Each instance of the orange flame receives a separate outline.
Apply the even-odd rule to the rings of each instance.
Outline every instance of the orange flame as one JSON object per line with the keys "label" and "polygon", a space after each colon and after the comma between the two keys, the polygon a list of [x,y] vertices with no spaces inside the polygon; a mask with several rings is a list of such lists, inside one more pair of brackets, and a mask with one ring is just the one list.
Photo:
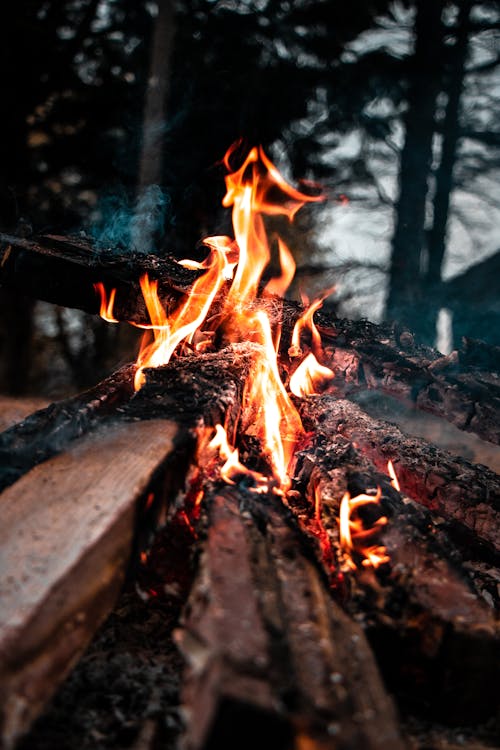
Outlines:
{"label": "orange flame", "polygon": [[314,321],[314,313],[321,308],[324,300],[334,292],[336,287],[331,287],[323,292],[313,303],[309,305],[307,299],[303,300],[307,306],[303,314],[297,320],[294,327],[289,355],[292,357],[298,357],[302,355],[301,340],[303,332],[309,330],[311,338],[311,348],[315,354],[321,353],[322,349],[321,337]]}
{"label": "orange flame", "polygon": [[[144,368],[166,365],[181,342],[188,342],[199,352],[211,345],[215,331],[200,331],[216,296],[226,282],[231,281],[221,312],[210,323],[215,328],[223,324],[225,341],[254,341],[262,346],[262,355],[256,355],[254,368],[245,386],[244,399],[252,419],[252,429],[262,442],[274,475],[283,492],[290,486],[287,470],[297,440],[303,430],[300,418],[280,378],[277,361],[279,331],[272,332],[269,319],[255,304],[262,276],[270,261],[271,253],[264,222],[264,216],[282,215],[291,220],[305,203],[323,200],[323,195],[307,196],[288,184],[260,147],[251,149],[240,168],[226,176],[226,193],[223,200],[224,207],[231,207],[235,240],[218,236],[205,239],[210,254],[201,264],[190,260],[180,261],[184,267],[206,271],[195,282],[190,293],[177,309],[167,314],[158,295],[158,283],[143,275],[140,283],[151,324],[143,327],[149,329],[143,340],[137,362],[135,386],[138,390],[144,383]],[[284,294],[293,277],[295,265],[291,252],[280,238],[278,242],[281,276],[270,280],[265,290],[266,294]],[[228,482],[234,474],[234,462],[238,473],[243,473],[235,449],[229,449],[226,436],[226,446],[220,446],[221,454],[227,460],[222,472]],[[319,335],[311,318],[321,302],[312,306],[305,316],[320,349]],[[332,377],[318,363],[314,379]],[[225,165],[230,171],[230,162],[235,150],[236,146],[229,149],[224,158]],[[112,300],[100,309],[110,319],[112,315]]]}
{"label": "orange flame", "polygon": [[100,282],[93,285],[96,292],[99,294],[101,302],[100,307],[100,316],[109,323],[118,323],[119,321],[113,316],[113,311],[116,293],[116,288],[112,289],[108,301],[105,286]]}
{"label": "orange flame", "polygon": [[228,247],[226,243],[216,241],[217,238],[211,238],[209,257],[199,266],[208,270],[196,280],[189,295],[182,305],[168,317],[158,295],[158,282],[149,280],[147,274],[140,279],[141,288],[152,325],[153,341],[148,343],[148,333],[144,339],[136,364],[135,388],[139,389],[144,382],[143,369],[147,367],[157,367],[168,363],[176,347],[183,341],[192,337],[205,318],[217,293],[225,281],[229,265],[227,257]]}
{"label": "orange flame", "polygon": [[218,449],[220,457],[226,461],[220,470],[220,474],[223,480],[230,484],[235,484],[235,477],[243,475],[251,477],[255,484],[251,491],[259,492],[263,492],[267,491],[268,485],[268,478],[257,472],[252,471],[243,465],[239,460],[239,454],[238,449],[231,448],[228,441],[226,429],[218,423],[215,428],[216,431],[214,436],[207,446],[211,449]]}
{"label": "orange flame", "polygon": [[370,566],[375,568],[390,560],[385,547],[372,542],[374,537],[387,522],[387,517],[381,516],[367,529],[360,517],[356,517],[356,512],[360,507],[373,503],[379,503],[382,494],[379,486],[376,495],[361,494],[352,499],[349,492],[345,493],[341,501],[339,518],[341,547],[346,551],[346,562],[348,567],[355,569],[356,565],[352,558],[353,551],[362,558],[362,565],[366,567]]}
{"label": "orange flame", "polygon": [[310,352],[295,371],[290,378],[289,387],[291,392],[298,397],[302,397],[317,394],[326,383],[334,378],[334,372],[329,368],[320,364],[317,360],[314,354]]}
{"label": "orange flame", "polygon": [[399,492],[401,491],[400,484],[394,468],[393,464],[391,460],[389,460],[387,464],[388,473],[391,478],[391,485]]}

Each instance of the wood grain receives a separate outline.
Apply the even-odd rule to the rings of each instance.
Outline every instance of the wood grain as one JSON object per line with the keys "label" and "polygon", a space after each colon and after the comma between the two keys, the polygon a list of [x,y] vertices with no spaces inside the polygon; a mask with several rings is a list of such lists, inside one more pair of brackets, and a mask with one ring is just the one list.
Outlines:
{"label": "wood grain", "polygon": [[132,540],[137,503],[155,476],[178,450],[178,428],[174,422],[165,419],[145,422],[127,423],[103,429],[76,442],[64,453],[34,468],[0,496],[1,523],[0,530],[0,699],[3,746],[8,747],[37,714],[55,686],[70,669],[113,604],[122,583]]}

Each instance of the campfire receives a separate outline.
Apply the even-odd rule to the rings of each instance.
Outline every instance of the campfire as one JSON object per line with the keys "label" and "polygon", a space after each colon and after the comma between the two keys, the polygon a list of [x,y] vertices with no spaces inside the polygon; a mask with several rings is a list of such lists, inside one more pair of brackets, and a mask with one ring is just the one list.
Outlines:
{"label": "campfire", "polygon": [[288,184],[261,148],[254,148],[238,163],[239,147],[232,147],[223,159],[227,170],[224,206],[231,209],[234,235],[206,237],[203,261],[150,258],[120,259],[80,241],[51,237],[29,240],[4,236],[0,281],[12,288],[21,283],[19,269],[35,264],[41,270],[27,285],[33,295],[97,312],[112,325],[125,320],[145,331],[138,358],[86,393],[37,412],[1,435],[3,605],[0,620],[0,685],[3,747],[12,748],[38,715],[115,604],[127,570],[143,600],[175,600],[180,614],[172,635],[185,661],[180,671],[181,747],[188,749],[268,746],[274,748],[402,748],[408,745],[394,706],[453,724],[487,721],[497,709],[496,670],[500,643],[493,609],[497,592],[499,476],[485,467],[468,463],[365,413],[351,398],[358,390],[375,389],[401,397],[495,443],[499,437],[499,376],[473,361],[474,341],[448,357],[414,343],[411,333],[394,327],[336,319],[321,312],[322,302],[332,291],[302,305],[283,299],[296,271],[292,254],[281,237],[271,243],[266,232],[266,217],[284,216],[291,221],[305,204],[324,200],[318,189],[306,194]]}

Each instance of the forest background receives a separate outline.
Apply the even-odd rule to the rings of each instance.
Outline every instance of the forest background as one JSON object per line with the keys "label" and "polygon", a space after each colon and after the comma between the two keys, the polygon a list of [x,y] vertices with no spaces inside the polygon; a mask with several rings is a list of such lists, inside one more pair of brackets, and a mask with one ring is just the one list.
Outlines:
{"label": "forest background", "polygon": [[[299,265],[294,295],[334,285],[338,288],[327,304],[340,315],[394,321],[413,330],[418,340],[448,351],[465,335],[500,345],[500,238],[500,3],[495,0],[349,0],[195,0],[186,3],[173,0],[22,0],[0,4],[0,88],[3,111],[0,120],[0,230],[18,233],[47,232],[91,235],[98,246],[114,246],[120,251],[168,253],[180,258],[199,255],[201,239],[208,234],[230,233],[228,212],[220,207],[224,189],[222,157],[233,141],[262,145],[290,181],[320,183],[328,198],[320,207],[306,209],[286,235]],[[125,325],[112,326],[77,311],[58,308],[0,289],[0,391],[13,394],[34,393],[53,398],[87,387],[134,354],[138,334]]]}

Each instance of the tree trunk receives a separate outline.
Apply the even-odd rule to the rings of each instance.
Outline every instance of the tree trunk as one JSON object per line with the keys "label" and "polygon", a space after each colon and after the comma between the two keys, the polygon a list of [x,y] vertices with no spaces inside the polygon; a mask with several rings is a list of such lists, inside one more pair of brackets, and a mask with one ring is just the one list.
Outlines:
{"label": "tree trunk", "polygon": [[428,266],[426,284],[427,303],[425,307],[428,311],[427,330],[423,332],[426,343],[434,344],[437,316],[440,305],[440,293],[441,271],[446,245],[448,218],[451,194],[453,187],[453,171],[456,158],[457,146],[460,135],[460,99],[462,94],[468,46],[468,22],[471,9],[473,4],[472,0],[467,0],[460,6],[455,43],[451,55],[449,73],[447,79],[448,98],[446,110],[440,162],[435,174],[435,194],[433,206],[433,224],[427,238],[428,246]]}
{"label": "tree trunk", "polygon": [[158,235],[162,235],[164,230],[164,198],[159,186],[162,177],[163,155],[163,139],[170,80],[170,70],[174,32],[174,10],[172,0],[160,0],[158,4],[158,14],[154,25],[149,75],[147,83],[144,111],[142,149],[140,157],[136,208],[131,224],[131,237],[134,248],[143,253],[151,252]]}
{"label": "tree trunk", "polygon": [[408,95],[408,107],[405,120],[406,133],[399,173],[399,197],[396,210],[396,223],[393,241],[388,296],[386,306],[386,318],[397,320],[419,332],[423,315],[422,303],[421,266],[425,235],[425,220],[428,183],[432,157],[432,144],[435,127],[436,100],[440,87],[443,28],[441,22],[443,1],[428,2],[424,0],[418,3],[415,25],[415,48],[410,70],[412,77]]}

